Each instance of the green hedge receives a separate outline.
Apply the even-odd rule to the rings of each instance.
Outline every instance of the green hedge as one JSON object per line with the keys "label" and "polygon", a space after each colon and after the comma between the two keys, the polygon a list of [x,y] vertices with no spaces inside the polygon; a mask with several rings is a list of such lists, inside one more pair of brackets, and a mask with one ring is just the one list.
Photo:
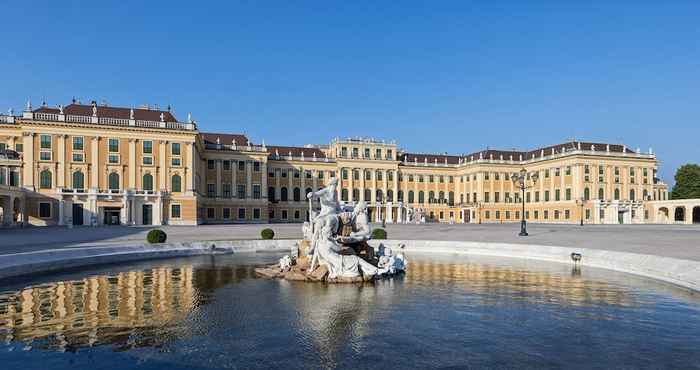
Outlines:
{"label": "green hedge", "polygon": [[269,239],[273,239],[275,234],[273,230],[269,228],[266,228],[261,231],[261,235],[262,239],[266,239],[269,240]]}
{"label": "green hedge", "polygon": [[387,233],[384,229],[380,228],[379,228],[372,230],[372,239],[386,239],[387,237]]}
{"label": "green hedge", "polygon": [[164,243],[167,239],[167,234],[163,231],[159,229],[156,229],[149,231],[147,235],[147,239],[148,243],[154,244],[157,243]]}

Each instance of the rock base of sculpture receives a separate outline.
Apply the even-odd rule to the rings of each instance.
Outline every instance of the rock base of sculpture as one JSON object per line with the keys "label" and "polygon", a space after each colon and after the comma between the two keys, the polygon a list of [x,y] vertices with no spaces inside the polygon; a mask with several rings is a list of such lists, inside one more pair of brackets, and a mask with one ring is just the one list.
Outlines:
{"label": "rock base of sculpture", "polygon": [[[313,272],[309,272],[311,256],[305,255],[309,242],[304,240],[300,242],[296,253],[297,257],[290,266],[281,266],[280,263],[254,269],[258,277],[273,279],[283,279],[291,281],[321,282],[330,283],[352,283],[373,282],[378,276],[376,275],[366,275],[354,277],[345,277],[341,276],[334,278],[329,278],[329,273],[328,268],[324,265],[316,266]],[[356,255],[376,267],[379,260],[375,256],[374,248],[364,242],[352,244],[341,250],[340,254],[347,255]]]}

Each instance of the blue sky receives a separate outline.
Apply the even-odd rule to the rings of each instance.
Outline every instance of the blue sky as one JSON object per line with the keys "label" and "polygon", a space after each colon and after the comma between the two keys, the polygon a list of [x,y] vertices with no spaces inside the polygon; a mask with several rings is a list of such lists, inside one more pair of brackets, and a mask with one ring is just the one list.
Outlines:
{"label": "blue sky", "polygon": [[573,138],[624,143],[631,147],[654,148],[661,162],[661,176],[670,183],[676,168],[685,162],[698,162],[700,125],[700,1],[384,1],[249,1],[209,2],[103,1],[3,1],[0,65],[0,109],[21,109],[29,96],[37,105],[44,97],[50,105],[67,104],[73,96],[85,101],[106,99],[111,105],[170,104],[182,121],[190,110],[202,131],[245,132],[254,141],[286,145],[327,142],[335,136],[370,136],[396,140],[409,151],[467,153],[488,147],[529,149]]}

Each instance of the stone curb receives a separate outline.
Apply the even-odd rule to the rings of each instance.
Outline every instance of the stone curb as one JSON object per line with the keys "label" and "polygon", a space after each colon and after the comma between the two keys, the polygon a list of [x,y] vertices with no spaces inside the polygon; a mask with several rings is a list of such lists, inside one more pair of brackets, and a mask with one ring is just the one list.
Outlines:
{"label": "stone curb", "polygon": [[[432,253],[452,253],[528,259],[568,264],[575,264],[570,257],[573,252],[581,255],[579,265],[612,270],[643,276],[667,282],[696,291],[700,291],[700,262],[652,255],[608,251],[599,249],[502,243],[454,241],[400,240],[373,240],[369,243],[377,248],[381,243],[391,248],[404,244],[407,252]],[[126,262],[149,259],[230,253],[247,253],[282,252],[289,251],[298,241],[287,239],[285,240],[253,240],[207,241],[187,243],[168,243],[161,245],[137,244],[114,246],[104,246],[69,248],[12,254],[0,256],[0,279],[15,276],[102,264]]]}

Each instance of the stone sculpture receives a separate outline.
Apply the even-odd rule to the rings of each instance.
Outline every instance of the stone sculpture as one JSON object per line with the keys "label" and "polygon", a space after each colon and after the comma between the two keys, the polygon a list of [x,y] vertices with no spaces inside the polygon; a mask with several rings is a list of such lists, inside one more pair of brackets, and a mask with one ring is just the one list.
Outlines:
{"label": "stone sculpture", "polygon": [[[404,257],[393,256],[390,249],[379,247],[387,252],[375,254],[374,249],[367,243],[371,238],[371,230],[366,205],[362,200],[350,209],[343,209],[338,201],[337,194],[338,179],[334,178],[329,181],[328,186],[317,191],[308,193],[310,221],[303,224],[302,229],[304,238],[291,256],[284,256],[277,264],[264,268],[255,269],[257,273],[265,277],[275,278],[279,277],[291,280],[337,282],[354,282],[369,281],[379,276],[391,275],[403,272],[406,266]],[[320,204],[320,209],[315,209],[313,205],[316,199]]]}

